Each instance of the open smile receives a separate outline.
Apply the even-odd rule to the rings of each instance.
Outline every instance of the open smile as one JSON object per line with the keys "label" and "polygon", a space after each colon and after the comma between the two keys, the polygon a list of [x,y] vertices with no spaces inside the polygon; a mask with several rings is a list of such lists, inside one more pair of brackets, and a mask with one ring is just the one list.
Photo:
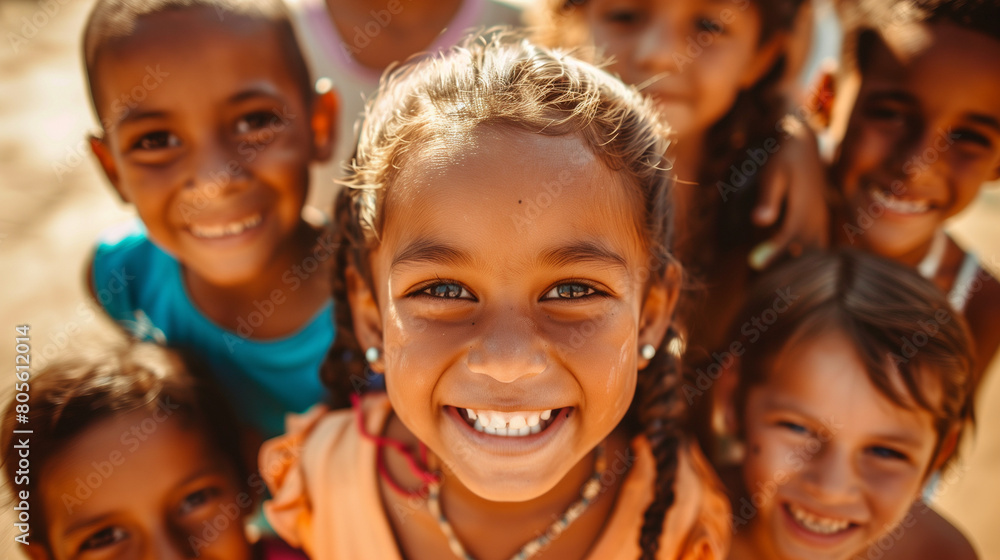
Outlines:
{"label": "open smile", "polygon": [[568,418],[573,407],[566,407],[542,410],[501,412],[496,410],[463,408],[447,406],[445,411],[459,419],[479,437],[491,437],[503,438],[507,440],[532,440],[547,434],[553,426]]}
{"label": "open smile", "polygon": [[263,221],[262,213],[258,212],[244,218],[227,222],[214,224],[191,224],[189,227],[190,232],[196,237],[203,239],[222,239],[237,236],[260,226]]}
{"label": "open smile", "polygon": [[905,215],[918,215],[926,213],[937,208],[930,200],[923,198],[908,198],[895,195],[892,191],[877,184],[870,184],[867,189],[870,194],[872,201],[882,206],[885,210],[896,214]]}
{"label": "open smile", "polygon": [[791,502],[787,502],[782,505],[782,509],[786,522],[791,526],[793,533],[807,541],[820,545],[831,546],[847,538],[859,529],[860,525],[848,519],[835,517],[823,516],[807,510]]}

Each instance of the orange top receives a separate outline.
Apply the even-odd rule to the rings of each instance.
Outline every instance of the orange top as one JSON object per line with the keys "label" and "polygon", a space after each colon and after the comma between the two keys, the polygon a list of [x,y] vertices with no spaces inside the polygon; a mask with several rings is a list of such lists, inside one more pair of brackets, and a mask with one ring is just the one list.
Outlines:
{"label": "orange top", "polygon": [[[402,560],[389,521],[382,506],[376,464],[376,445],[360,435],[352,410],[329,411],[319,405],[303,415],[288,417],[286,434],[265,443],[260,453],[260,469],[274,497],[263,505],[266,517],[280,536],[316,560],[345,560],[368,559]],[[679,453],[674,506],[669,510],[661,539],[659,558],[688,560],[723,559],[728,553],[730,537],[730,507],[718,479],[694,443],[683,445]],[[619,492],[611,517],[587,558],[595,560],[634,560],[640,556],[639,539],[643,513],[651,501],[656,466],[646,438],[637,436],[630,444],[636,458]],[[366,396],[361,402],[368,433],[381,433],[392,407],[384,394]]]}

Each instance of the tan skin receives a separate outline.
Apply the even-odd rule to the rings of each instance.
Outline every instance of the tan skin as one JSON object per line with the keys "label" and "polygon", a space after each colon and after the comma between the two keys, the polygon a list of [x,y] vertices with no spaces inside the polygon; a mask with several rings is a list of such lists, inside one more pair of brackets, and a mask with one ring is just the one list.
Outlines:
{"label": "tan skin", "polygon": [[[100,54],[94,70],[98,113],[108,128],[100,138],[91,138],[91,147],[113,187],[124,201],[133,204],[155,243],[183,264],[184,283],[195,305],[216,324],[235,331],[239,319],[254,311],[254,301],[269,300],[274,290],[281,290],[286,300],[252,335],[262,340],[291,334],[308,322],[329,299],[329,258],[312,274],[295,276],[302,282],[296,290],[285,280],[312,255],[322,230],[303,219],[309,163],[329,159],[339,102],[334,94],[303,93],[278,44],[286,39],[267,21],[229,14],[222,22],[212,9],[185,9],[141,17],[132,36],[116,40]],[[123,111],[118,100],[143,82],[150,60],[156,60],[167,76],[154,89],[149,87],[133,109]],[[219,235],[219,229],[245,223],[254,223],[237,234]]]}
{"label": "tan skin", "polygon": [[[920,49],[905,58],[893,53],[885,43],[874,42],[864,76],[852,75],[843,81],[859,83],[857,94],[845,94],[834,101],[832,121],[846,123],[831,176],[842,199],[835,231],[840,243],[853,245],[914,267],[926,256],[936,231],[973,202],[983,184],[1000,176],[1000,78],[979,69],[1000,55],[1000,41],[944,23],[925,26],[933,47]],[[978,372],[980,377],[1000,346],[1000,323],[995,318],[1000,305],[1000,286],[994,277],[980,273],[981,284],[974,290],[965,312],[976,343]],[[857,212],[878,203],[875,191],[892,192],[895,199],[927,206],[925,211],[897,212],[888,210],[861,231],[849,229],[862,223]],[[933,281],[944,290],[951,291],[965,252],[950,239],[945,257]]]}
{"label": "tan skin", "polygon": [[[387,24],[379,25],[380,31],[375,36],[365,35],[371,42],[362,48],[356,46],[351,52],[352,58],[366,68],[380,72],[392,63],[404,61],[412,55],[427,50],[441,32],[454,17],[462,3],[462,0],[423,1],[417,0],[398,0],[401,7],[396,14],[392,14]],[[388,3],[365,0],[326,0],[329,15],[340,36],[349,45],[357,33],[357,28],[364,29],[366,25],[376,20],[371,11],[388,13]]]}
{"label": "tan skin", "polygon": [[[701,224],[689,224],[684,220],[687,210],[707,203],[696,196],[704,188],[697,185],[703,164],[704,138],[709,129],[727,113],[740,91],[749,88],[765,75],[785,46],[786,38],[782,33],[760,42],[760,17],[757,6],[748,0],[702,0],[695,2],[668,0],[640,3],[623,0],[591,0],[582,7],[588,38],[612,59],[610,70],[620,75],[625,82],[636,85],[656,100],[677,139],[674,149],[675,171],[680,181],[676,194],[680,255],[684,263],[687,252],[697,254]],[[793,244],[792,253],[804,246],[825,245],[827,240],[825,202],[823,198],[822,169],[812,136],[796,133],[782,140],[784,146],[765,167],[761,193],[752,221],[761,228],[776,224],[783,204],[788,206],[779,228],[767,243],[761,245],[751,266],[761,270]]]}
{"label": "tan skin", "polygon": [[[605,441],[609,455],[626,449],[626,436],[617,429],[634,395],[637,371],[649,363],[637,354],[643,344],[657,344],[666,332],[676,295],[676,282],[643,284],[638,275],[646,254],[633,217],[634,203],[615,177],[576,136],[554,137],[483,129],[433,143],[419,154],[420,165],[406,165],[387,195],[385,232],[370,257],[375,290],[374,295],[354,271],[349,277],[350,303],[360,344],[383,349],[373,368],[385,372],[388,394],[394,410],[385,433],[414,446],[419,439],[429,447],[434,465],[445,465],[441,496],[443,510],[469,553],[481,560],[506,559],[546,529],[579,495],[582,483],[594,470],[594,446]],[[383,484],[382,498],[403,554],[412,560],[450,557],[447,540],[421,504],[415,509]],[[561,409],[558,419],[535,436],[516,438],[480,434],[451,412],[462,407],[506,411]],[[617,478],[577,522],[543,551],[539,558],[582,558],[598,538],[611,512],[622,476]],[[563,189],[543,212],[527,223],[510,219],[524,212],[525,204],[555,180]],[[387,464],[393,478],[411,488],[418,486],[403,461],[391,454]],[[586,345],[573,344],[573,334],[589,323]],[[404,520],[393,514],[398,504],[413,515]],[[565,258],[550,259],[555,250]]]}
{"label": "tan skin", "polygon": [[[749,389],[743,423],[748,454],[741,468],[742,480],[731,480],[733,495],[753,496],[757,510],[747,515],[738,503],[733,509],[747,521],[739,526],[733,542],[732,559],[776,558],[785,559],[800,558],[846,560],[886,534],[887,528],[903,523],[928,476],[948,453],[934,453],[939,437],[931,413],[918,408],[905,408],[892,402],[872,385],[851,341],[839,330],[827,330],[809,338],[798,339],[777,356],[763,383]],[[796,509],[841,525],[830,534],[817,533],[792,516]],[[900,390],[903,382],[898,376],[890,381]],[[954,446],[954,437],[948,436],[945,447]],[[934,521],[925,517],[921,522],[928,526]],[[732,420],[736,413],[730,408],[727,414]],[[910,526],[903,535],[916,534]]]}
{"label": "tan skin", "polygon": [[[232,468],[213,452],[203,436],[179,416],[170,416],[156,409],[131,412],[96,423],[76,437],[42,466],[39,503],[45,509],[49,546],[32,545],[29,549],[32,558],[38,560],[94,560],[112,558],[127,560],[161,560],[198,557],[210,560],[249,560],[253,554],[243,530],[242,515],[214,533],[206,533],[205,525],[241,502],[240,489]],[[100,481],[89,496],[80,493],[80,480]]]}

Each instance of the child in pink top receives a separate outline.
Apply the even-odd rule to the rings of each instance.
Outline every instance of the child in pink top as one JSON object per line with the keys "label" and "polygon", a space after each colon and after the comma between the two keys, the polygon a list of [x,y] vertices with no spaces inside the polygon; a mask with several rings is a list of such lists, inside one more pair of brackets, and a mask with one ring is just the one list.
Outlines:
{"label": "child in pink top", "polygon": [[370,107],[361,133],[354,170],[336,204],[340,234],[334,292],[338,305],[338,336],[322,372],[339,408],[368,384],[367,368],[384,374],[387,393],[353,398],[353,410],[318,411],[290,420],[288,434],[264,445],[260,467],[275,496],[264,509],[279,534],[317,559],[427,558],[724,558],[729,546],[729,509],[716,478],[684,431],[672,318],[681,274],[671,254],[671,189],[674,178],[667,164],[666,130],[648,100],[598,68],[510,36],[491,34],[392,74]]}

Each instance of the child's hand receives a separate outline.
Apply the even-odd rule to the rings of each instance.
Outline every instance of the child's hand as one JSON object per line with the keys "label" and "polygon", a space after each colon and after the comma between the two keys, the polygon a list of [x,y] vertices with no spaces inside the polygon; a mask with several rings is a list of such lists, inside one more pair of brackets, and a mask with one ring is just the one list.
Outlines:
{"label": "child's hand", "polygon": [[761,228],[773,225],[779,217],[783,204],[785,208],[783,223],[777,234],[753,249],[748,258],[750,266],[756,270],[764,269],[785,251],[795,256],[808,247],[826,247],[828,243],[829,229],[828,205],[825,198],[826,186],[825,168],[821,160],[815,135],[807,126],[791,118],[786,118],[783,126],[786,136],[779,150],[764,169],[759,200],[752,217],[754,224]]}

